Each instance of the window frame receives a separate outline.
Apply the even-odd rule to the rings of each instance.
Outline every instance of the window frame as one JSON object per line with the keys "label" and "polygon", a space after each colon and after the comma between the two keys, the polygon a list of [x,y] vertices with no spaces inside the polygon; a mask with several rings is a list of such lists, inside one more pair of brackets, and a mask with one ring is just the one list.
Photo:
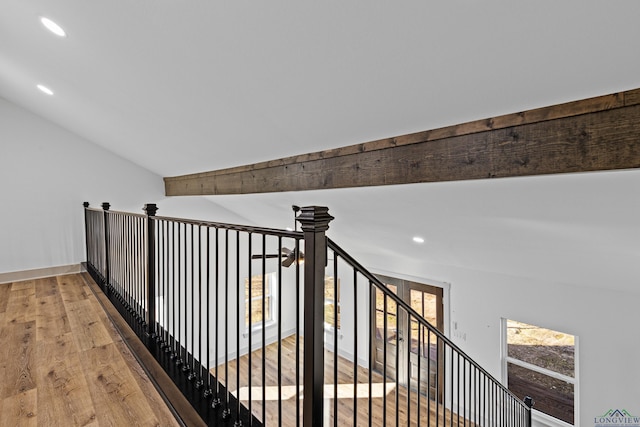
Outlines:
{"label": "window frame", "polygon": [[[501,318],[501,325],[502,381],[504,386],[508,389],[508,364],[510,363],[546,376],[572,384],[574,389],[574,423],[570,424],[560,419],[541,411],[535,409],[535,396],[532,396],[534,400],[534,404],[532,414],[533,419],[553,427],[574,427],[580,425],[579,414],[579,340],[578,336],[522,321],[508,318]],[[508,322],[509,320],[573,336],[574,340],[574,377],[570,377],[566,375],[508,356]]]}
{"label": "window frame", "polygon": [[334,276],[325,276],[325,290],[329,279],[333,279],[334,289],[333,293],[334,297],[333,299],[326,297],[326,291],[323,301],[324,312],[324,316],[323,321],[325,330],[330,331],[334,331],[334,323],[327,322],[326,313],[326,308],[329,304],[334,306],[334,322],[336,322],[335,330],[340,331],[341,326],[340,305],[340,279],[338,276],[337,281]]}
{"label": "window frame", "polygon": [[[276,306],[277,292],[277,272],[274,271],[263,274],[257,274],[249,278],[245,278],[244,316],[245,320],[244,330],[245,334],[249,333],[249,320],[252,313],[248,313],[249,309],[249,299],[251,299],[253,309],[253,301],[260,301],[264,298],[269,298],[269,304],[265,304],[270,314],[270,318],[265,320],[264,323],[265,328],[266,328],[277,323],[276,317],[274,315],[274,310]],[[251,291],[251,287],[247,288],[247,279],[250,283],[254,276],[255,277],[261,277],[265,276],[265,290],[269,291],[264,295],[250,297]],[[262,330],[263,322],[261,319],[260,321],[251,323],[251,332]]]}

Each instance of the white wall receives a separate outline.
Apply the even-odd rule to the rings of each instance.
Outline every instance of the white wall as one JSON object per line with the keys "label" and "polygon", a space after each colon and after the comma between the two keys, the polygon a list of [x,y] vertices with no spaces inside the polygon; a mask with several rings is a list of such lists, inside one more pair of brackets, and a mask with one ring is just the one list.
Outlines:
{"label": "white wall", "polygon": [[158,215],[182,215],[222,221],[237,222],[243,219],[206,200],[190,198],[171,200],[165,198],[162,178],[75,135],[1,98],[0,100],[0,273],[76,264],[85,260],[82,202],[89,201],[95,208],[105,201],[110,202],[114,210],[140,212],[144,203],[157,203],[159,207]]}

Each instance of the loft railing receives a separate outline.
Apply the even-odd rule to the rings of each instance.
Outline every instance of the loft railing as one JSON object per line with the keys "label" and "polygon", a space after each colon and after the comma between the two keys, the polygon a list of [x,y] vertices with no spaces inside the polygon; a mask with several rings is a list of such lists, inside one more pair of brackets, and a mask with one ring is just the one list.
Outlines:
{"label": "loft railing", "polygon": [[[332,218],[324,207],[305,207],[297,217],[303,232],[280,230],[156,216],[157,206],[147,203],[144,215],[111,211],[108,202],[95,210],[85,203],[87,270],[201,416],[210,425],[247,425],[322,426],[326,425],[491,426],[531,426],[530,402],[523,403],[343,250],[324,235]],[[405,338],[399,334],[402,328],[410,333]]]}

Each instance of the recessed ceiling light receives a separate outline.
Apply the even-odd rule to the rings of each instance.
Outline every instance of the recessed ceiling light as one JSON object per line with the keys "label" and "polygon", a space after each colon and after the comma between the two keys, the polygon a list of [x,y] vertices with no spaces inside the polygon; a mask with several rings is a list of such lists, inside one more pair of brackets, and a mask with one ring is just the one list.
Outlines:
{"label": "recessed ceiling light", "polygon": [[45,86],[41,84],[38,84],[37,87],[39,90],[48,95],[52,95],[54,94],[52,90]]}
{"label": "recessed ceiling light", "polygon": [[40,17],[40,20],[43,25],[50,31],[55,34],[61,37],[66,37],[66,32],[56,23],[50,19],[45,17]]}
{"label": "recessed ceiling light", "polygon": [[413,237],[413,241],[417,243],[424,243],[424,238],[418,236],[414,236],[416,237]]}

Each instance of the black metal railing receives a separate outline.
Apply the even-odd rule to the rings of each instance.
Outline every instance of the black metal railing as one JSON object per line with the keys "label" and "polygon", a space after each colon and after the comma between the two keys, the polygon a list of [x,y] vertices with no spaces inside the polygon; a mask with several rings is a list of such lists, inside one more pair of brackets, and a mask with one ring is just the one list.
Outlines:
{"label": "black metal railing", "polygon": [[[414,309],[410,304],[391,290],[375,275],[371,273],[329,238],[327,246],[330,260],[327,272],[328,283],[332,282],[334,294],[331,322],[327,325],[331,360],[328,364],[329,376],[333,378],[332,396],[341,396],[339,388],[352,381],[348,389],[352,394],[351,398],[329,399],[331,425],[382,425],[371,419],[370,414],[379,413],[384,426],[530,426],[532,400],[528,397],[524,403],[480,366]],[[339,291],[339,318],[337,313],[338,289]],[[351,375],[344,376],[343,371],[351,371]]]}
{"label": "black metal railing", "polygon": [[[344,251],[324,236],[332,218],[325,207],[303,207],[297,218],[303,232],[272,229],[156,216],[157,206],[147,203],[144,215],[111,211],[108,202],[95,210],[85,203],[87,270],[208,425],[283,425],[300,426],[346,425],[503,426],[530,426],[530,409]],[[410,334],[407,340],[398,334],[398,322],[403,322]]]}

